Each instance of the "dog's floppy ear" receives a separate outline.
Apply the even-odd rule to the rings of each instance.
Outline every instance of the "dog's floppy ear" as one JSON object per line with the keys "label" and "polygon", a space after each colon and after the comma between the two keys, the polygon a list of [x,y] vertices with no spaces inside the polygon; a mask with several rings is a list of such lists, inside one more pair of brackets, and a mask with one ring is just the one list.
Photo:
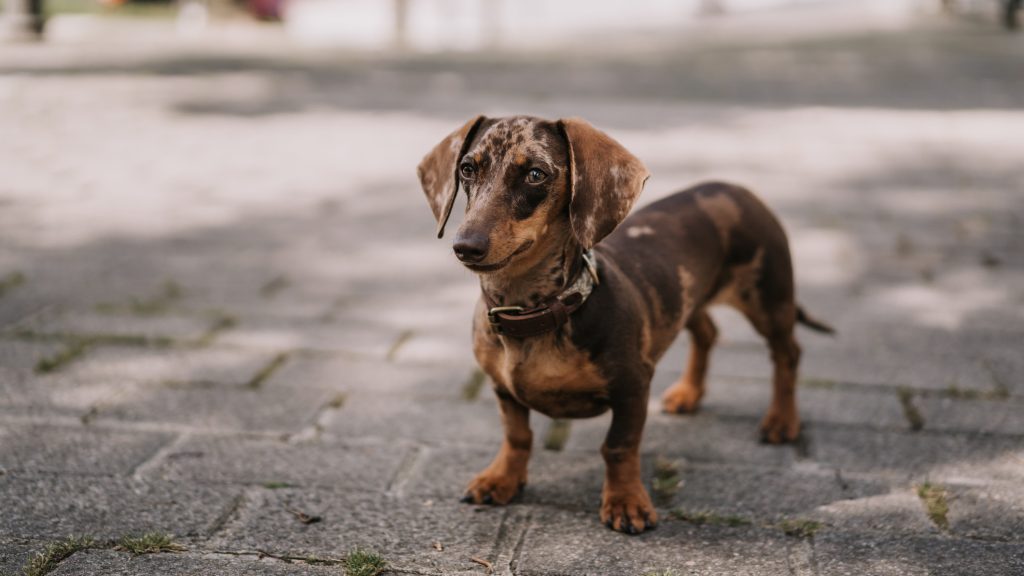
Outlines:
{"label": "dog's floppy ear", "polygon": [[625,218],[641,192],[649,174],[643,163],[615,140],[578,117],[558,121],[559,129],[566,140],[569,154],[570,213],[571,226],[576,239],[584,249],[589,249],[606,236]]}
{"label": "dog's floppy ear", "polygon": [[445,225],[450,216],[458,191],[457,163],[464,154],[476,131],[485,118],[481,115],[468,122],[459,129],[447,136],[426,155],[418,166],[417,173],[429,204],[438,222],[437,237],[442,238]]}

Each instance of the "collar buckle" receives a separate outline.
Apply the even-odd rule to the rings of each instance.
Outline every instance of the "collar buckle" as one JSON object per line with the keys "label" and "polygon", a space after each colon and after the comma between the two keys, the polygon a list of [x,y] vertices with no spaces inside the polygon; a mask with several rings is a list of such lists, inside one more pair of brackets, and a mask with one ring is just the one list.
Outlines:
{"label": "collar buckle", "polygon": [[501,333],[500,325],[500,320],[497,315],[503,313],[521,314],[526,310],[521,306],[498,306],[496,307],[489,308],[487,314],[489,323]]}

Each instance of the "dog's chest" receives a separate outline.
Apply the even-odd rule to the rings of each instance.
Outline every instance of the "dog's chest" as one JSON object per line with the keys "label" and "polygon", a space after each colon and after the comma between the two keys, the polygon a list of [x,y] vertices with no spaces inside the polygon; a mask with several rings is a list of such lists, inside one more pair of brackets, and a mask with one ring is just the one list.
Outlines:
{"label": "dog's chest", "polygon": [[517,341],[508,340],[498,349],[493,367],[497,373],[491,375],[522,403],[531,408],[552,417],[590,417],[606,411],[608,407],[608,382],[596,364],[590,359],[588,354],[574,347],[566,339],[557,346],[554,334],[543,337]]}

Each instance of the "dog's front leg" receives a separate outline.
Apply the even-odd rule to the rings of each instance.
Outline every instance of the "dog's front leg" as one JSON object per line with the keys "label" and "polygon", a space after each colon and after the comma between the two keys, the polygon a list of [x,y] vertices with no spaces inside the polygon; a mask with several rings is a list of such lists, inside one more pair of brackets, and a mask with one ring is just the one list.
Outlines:
{"label": "dog's front leg", "polygon": [[505,391],[496,389],[501,411],[505,438],[499,451],[489,466],[480,473],[470,483],[461,501],[481,504],[507,504],[527,482],[527,467],[532,445],[532,432],[529,425],[529,409],[521,404]]}
{"label": "dog's front leg", "polygon": [[606,473],[600,513],[601,521],[610,528],[630,534],[638,534],[657,525],[657,514],[641,479],[639,448],[647,411],[646,394],[638,394],[613,405],[612,423],[601,451],[606,464]]}

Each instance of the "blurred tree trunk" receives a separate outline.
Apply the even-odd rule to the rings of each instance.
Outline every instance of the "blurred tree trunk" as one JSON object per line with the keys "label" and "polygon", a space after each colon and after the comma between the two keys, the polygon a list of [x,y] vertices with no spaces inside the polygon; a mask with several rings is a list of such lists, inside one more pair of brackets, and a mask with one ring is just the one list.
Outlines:
{"label": "blurred tree trunk", "polygon": [[698,9],[698,14],[703,16],[724,14],[726,11],[724,0],[701,0]]}
{"label": "blurred tree trunk", "polygon": [[37,40],[41,35],[43,27],[43,17],[42,13],[43,5],[42,0],[5,0],[3,13],[0,19],[0,39],[11,41]]}
{"label": "blurred tree trunk", "polygon": [[1019,25],[1018,18],[1018,13],[1021,8],[1022,4],[1021,0],[1004,0],[1005,4],[1004,7],[1003,22],[1007,29],[1013,30],[1017,29]]}
{"label": "blurred tree trunk", "polygon": [[408,0],[394,0],[394,47],[400,50],[408,49],[408,14],[409,4]]}

